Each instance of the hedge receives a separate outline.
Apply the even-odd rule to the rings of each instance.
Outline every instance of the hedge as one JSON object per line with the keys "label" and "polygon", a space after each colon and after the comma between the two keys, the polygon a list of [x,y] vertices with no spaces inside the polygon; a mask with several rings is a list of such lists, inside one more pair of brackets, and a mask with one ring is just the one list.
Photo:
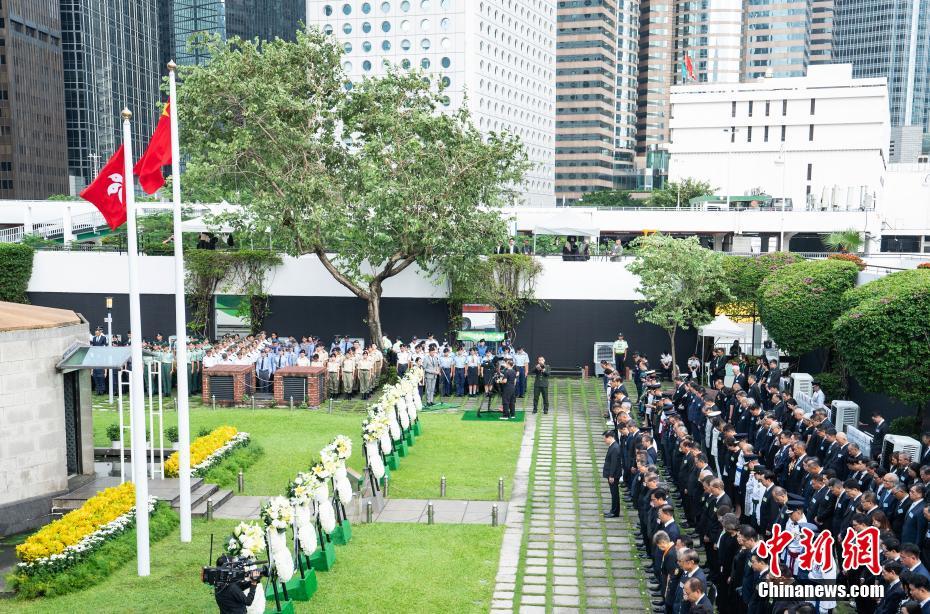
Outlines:
{"label": "hedge", "polygon": [[889,275],[846,294],[844,300],[862,299],[841,314],[833,326],[836,346],[848,370],[866,390],[884,393],[905,403],[915,406],[925,405],[930,397],[930,271],[907,271]]}
{"label": "hedge", "polygon": [[28,303],[27,290],[28,284],[32,274],[34,250],[30,246],[18,243],[0,243],[0,301],[23,303]]}
{"label": "hedge", "polygon": [[743,302],[756,302],[759,289],[764,279],[771,274],[784,267],[802,260],[800,256],[794,253],[786,252],[771,252],[749,257],[737,256],[726,256],[723,261],[729,288],[736,301]]}
{"label": "hedge", "polygon": [[763,280],[758,297],[759,312],[762,322],[779,347],[794,355],[799,355],[823,347],[832,346],[833,322],[843,310],[842,294],[852,288],[856,281],[858,269],[855,264],[841,260],[814,260],[794,263],[774,272]]}

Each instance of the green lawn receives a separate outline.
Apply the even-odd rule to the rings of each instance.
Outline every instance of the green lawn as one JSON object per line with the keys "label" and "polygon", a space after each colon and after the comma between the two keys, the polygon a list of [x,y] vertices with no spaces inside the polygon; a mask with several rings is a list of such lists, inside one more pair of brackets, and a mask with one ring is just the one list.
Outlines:
{"label": "green lawn", "polygon": [[[420,418],[423,431],[406,458],[401,459],[400,470],[392,473],[391,496],[398,498],[421,498],[438,497],[440,476],[447,476],[447,498],[496,499],[498,477],[504,477],[508,498],[524,425],[494,421],[489,423],[461,421],[461,410],[475,404],[473,399],[459,409],[438,413],[422,412]],[[364,418],[364,404],[357,401],[336,403],[332,415],[323,410],[290,409],[204,409],[198,400],[191,399],[191,431],[194,438],[201,428],[211,429],[228,423],[249,434],[265,452],[245,473],[245,495],[279,495],[296,472],[307,468],[311,459],[339,433],[353,438],[353,454],[347,465],[360,471],[363,464],[360,434],[361,423]],[[107,404],[102,397],[95,397],[94,440],[97,447],[109,447],[106,432],[107,425],[119,421],[116,412],[99,410]],[[165,428],[177,425],[177,412],[164,411]]]}
{"label": "green lawn", "polygon": [[[310,602],[296,604],[296,612],[376,612],[380,614],[418,612],[487,612],[490,606],[503,529],[472,525],[435,525],[377,524],[355,526],[353,541],[347,546],[338,548],[336,565],[332,571],[318,574],[319,590]],[[28,602],[0,600],[0,612],[49,613],[94,611],[98,613],[153,612],[216,612],[211,589],[199,582],[200,567],[208,561],[210,532],[222,543],[235,521],[195,521],[193,543],[180,545],[177,530],[152,547],[152,575],[145,579],[136,577],[135,560],[128,563],[102,583],[87,590],[62,597]]]}

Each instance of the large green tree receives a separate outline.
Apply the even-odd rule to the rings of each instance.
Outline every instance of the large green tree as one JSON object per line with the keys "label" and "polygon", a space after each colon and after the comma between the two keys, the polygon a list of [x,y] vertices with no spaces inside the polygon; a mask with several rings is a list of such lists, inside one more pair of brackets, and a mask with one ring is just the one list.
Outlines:
{"label": "large green tree", "polygon": [[585,194],[582,198],[575,202],[575,206],[602,207],[626,207],[641,206],[643,203],[637,200],[632,197],[632,192],[627,190],[608,189],[610,190],[599,190]]}
{"label": "large green tree", "polygon": [[859,267],[848,261],[827,259],[803,261],[788,265],[775,271],[763,280],[758,296],[759,313],[763,323],[770,335],[782,349],[796,356],[821,348],[832,348],[832,328],[843,307],[843,293],[855,286]]}
{"label": "large green tree", "polygon": [[696,237],[678,239],[658,233],[638,238],[631,244],[636,258],[628,269],[640,278],[639,291],[646,306],[636,313],[640,321],[654,324],[664,329],[669,336],[674,369],[679,368],[674,345],[678,329],[697,328],[710,322],[714,317],[714,305],[733,300],[726,282],[722,254],[702,247]]}
{"label": "large green tree", "polygon": [[662,188],[653,192],[649,199],[649,204],[658,207],[676,207],[680,202],[680,206],[688,206],[691,198],[713,194],[715,190],[710,183],[692,178],[687,178],[678,182],[666,182]]}
{"label": "large green tree", "polygon": [[369,333],[373,341],[382,337],[380,303],[384,282],[414,264],[431,271],[441,259],[487,253],[504,238],[505,226],[496,208],[513,200],[512,187],[520,182],[527,167],[526,155],[519,140],[506,134],[481,134],[474,126],[467,110],[448,111],[446,94],[425,75],[395,71],[351,85],[341,70],[341,49],[334,40],[314,30],[298,33],[296,42],[276,41],[258,44],[236,40],[209,43],[211,60],[206,66],[183,69],[178,99],[185,153],[189,156],[186,184],[205,187],[219,196],[244,205],[236,223],[251,229],[269,228],[292,255],[315,254],[330,274],[351,292],[367,302]]}
{"label": "large green tree", "polygon": [[924,428],[930,426],[930,414],[921,411],[930,400],[930,270],[911,270],[892,274],[846,292],[843,299],[848,308],[836,319],[833,328],[837,349],[849,370],[863,387],[874,392],[881,392],[918,408],[918,415],[922,415]]}

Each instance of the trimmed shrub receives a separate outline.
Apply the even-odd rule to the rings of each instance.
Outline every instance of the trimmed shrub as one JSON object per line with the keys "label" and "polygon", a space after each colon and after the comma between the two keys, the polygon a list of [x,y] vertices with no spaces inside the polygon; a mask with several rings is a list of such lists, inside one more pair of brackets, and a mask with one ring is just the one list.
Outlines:
{"label": "trimmed shrub", "polygon": [[27,245],[16,243],[0,243],[0,301],[20,303],[28,303],[27,290],[33,267],[34,250]]}
{"label": "trimmed shrub", "polygon": [[842,294],[854,286],[859,269],[853,263],[840,260],[813,260],[791,264],[774,272],[763,280],[759,293],[759,314],[764,325],[779,347],[794,355],[799,355],[832,344],[832,324],[843,309]]}
{"label": "trimmed shrub", "polygon": [[930,272],[912,270],[893,274],[865,285],[846,295],[847,301],[859,297],[859,301],[840,315],[833,326],[836,346],[848,370],[866,390],[884,393],[912,406],[925,405],[930,397]]}
{"label": "trimmed shrub", "polygon": [[734,256],[725,256],[723,263],[730,290],[736,301],[742,302],[747,301],[756,302],[758,292],[763,280],[769,275],[789,265],[803,260],[802,256],[789,252],[778,251],[750,257]]}
{"label": "trimmed shrub", "polygon": [[889,429],[889,434],[908,436],[920,440],[920,421],[918,416],[903,416],[894,419],[890,422]]}
{"label": "trimmed shrub", "polygon": [[830,254],[827,259],[839,260],[843,260],[854,263],[860,271],[864,270],[867,264],[858,256],[854,254],[850,253],[838,253],[834,254]]}

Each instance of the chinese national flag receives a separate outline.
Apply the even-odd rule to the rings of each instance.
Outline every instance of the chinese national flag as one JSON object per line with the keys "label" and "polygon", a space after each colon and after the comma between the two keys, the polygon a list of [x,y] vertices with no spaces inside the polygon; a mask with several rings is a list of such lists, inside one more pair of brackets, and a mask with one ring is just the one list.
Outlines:
{"label": "chinese national flag", "polygon": [[150,140],[148,147],[133,169],[134,174],[139,176],[140,185],[146,193],[153,194],[166,183],[162,173],[162,167],[171,164],[171,150],[170,101],[165,106]]}
{"label": "chinese national flag", "polygon": [[111,230],[115,230],[126,222],[127,217],[124,195],[124,150],[122,144],[101,170],[95,180],[80,193],[81,197],[95,205],[106,220]]}

